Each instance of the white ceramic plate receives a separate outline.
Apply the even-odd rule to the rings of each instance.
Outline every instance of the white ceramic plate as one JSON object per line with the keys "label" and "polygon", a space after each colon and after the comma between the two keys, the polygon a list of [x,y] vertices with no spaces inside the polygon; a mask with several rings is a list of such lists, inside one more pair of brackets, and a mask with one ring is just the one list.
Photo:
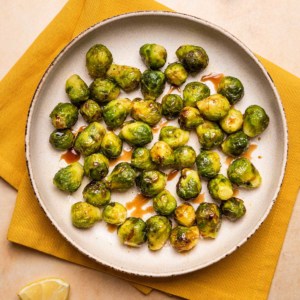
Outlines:
{"label": "white ceramic plate", "polygon": [[[42,207],[51,221],[65,238],[83,253],[99,262],[118,270],[134,274],[161,277],[181,274],[197,270],[216,262],[232,252],[252,235],[267,216],[278,194],[283,177],[287,154],[287,128],[282,105],[273,83],[265,70],[252,53],[239,41],[227,32],[205,21],[194,17],[176,13],[160,12],[140,12],[118,16],[104,21],[92,27],[73,40],[58,56],[50,66],[41,81],[32,102],[27,125],[26,140],[26,151],[29,172],[34,190]],[[69,102],[64,90],[65,80],[73,73],[79,74],[89,85],[92,80],[85,69],[85,54],[91,46],[97,43],[105,44],[111,51],[116,63],[136,66],[142,70],[146,70],[138,52],[141,45],[151,42],[164,45],[168,52],[167,64],[176,61],[175,51],[181,44],[192,44],[199,45],[206,49],[210,59],[209,66],[200,74],[193,78],[189,77],[188,81],[198,80],[202,75],[214,72],[219,72],[237,77],[243,82],[245,89],[245,96],[235,107],[243,112],[251,103],[263,106],[270,118],[270,124],[259,140],[255,138],[252,142],[258,144],[258,148],[253,152],[252,161],[259,170],[263,178],[262,187],[252,191],[241,190],[238,196],[246,201],[247,213],[240,221],[234,223],[224,220],[216,240],[200,240],[196,248],[185,254],[177,254],[168,243],[160,252],[150,252],[146,245],[138,249],[134,249],[123,246],[119,243],[116,233],[109,232],[104,222],[97,223],[91,230],[80,230],[73,227],[70,218],[70,208],[73,203],[82,200],[82,190],[89,181],[85,178],[81,187],[76,193],[69,195],[59,191],[52,185],[52,178],[59,168],[66,165],[60,158],[60,152],[53,150],[48,141],[49,136],[53,129],[48,115],[58,102]],[[112,201],[118,201],[124,204],[135,197],[138,191],[134,188],[124,193],[112,193]],[[168,182],[167,188],[176,196],[175,187],[179,175],[172,181]],[[192,134],[189,142],[199,154],[199,146],[196,136]],[[206,188],[206,182],[202,181],[206,201],[212,202]],[[137,96],[141,96],[140,90],[126,95],[132,99]],[[222,156],[223,165],[222,173],[226,174],[225,156]],[[76,125],[75,129],[84,124],[81,119]],[[213,94],[215,88],[208,83]],[[126,96],[123,92],[119,97]],[[166,93],[170,86],[166,86]],[[144,219],[150,216],[145,214]]]}

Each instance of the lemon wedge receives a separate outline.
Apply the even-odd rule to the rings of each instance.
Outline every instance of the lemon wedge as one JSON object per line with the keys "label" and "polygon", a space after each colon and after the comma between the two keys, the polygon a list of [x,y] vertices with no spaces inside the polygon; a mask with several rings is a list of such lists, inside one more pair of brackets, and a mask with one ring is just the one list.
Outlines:
{"label": "lemon wedge", "polygon": [[45,278],[28,284],[21,289],[18,293],[18,297],[22,300],[64,300],[68,299],[69,292],[69,288],[70,288],[69,284],[61,279],[57,278]]}

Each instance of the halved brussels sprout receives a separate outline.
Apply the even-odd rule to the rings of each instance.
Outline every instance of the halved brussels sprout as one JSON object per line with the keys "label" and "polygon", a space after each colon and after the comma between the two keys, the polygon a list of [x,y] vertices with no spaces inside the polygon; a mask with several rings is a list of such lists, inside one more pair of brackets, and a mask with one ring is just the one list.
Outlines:
{"label": "halved brussels sprout", "polygon": [[56,187],[62,191],[68,192],[72,193],[76,191],[80,186],[81,185],[84,172],[83,168],[81,164],[77,162],[75,162],[65,167],[60,169],[55,175],[53,179],[53,183]]}
{"label": "halved brussels sprout", "polygon": [[188,142],[189,138],[189,132],[174,126],[165,126],[161,129],[159,137],[159,141],[163,141],[170,145],[170,147],[174,149],[184,145]]}
{"label": "halved brussels sprout", "polygon": [[166,49],[162,46],[157,44],[145,44],[140,48],[139,52],[142,59],[147,67],[152,69],[154,70],[159,69],[165,65],[167,57],[167,53]]}
{"label": "halved brussels sprout", "polygon": [[84,174],[88,177],[94,180],[100,180],[104,178],[108,173],[109,167],[109,161],[103,154],[99,153],[94,153],[84,158]]}
{"label": "halved brussels sprout", "polygon": [[117,202],[111,202],[105,206],[102,213],[102,217],[105,222],[109,224],[116,225],[118,226],[124,223],[127,217],[127,209],[121,204]]}
{"label": "halved brussels sprout", "polygon": [[174,213],[176,222],[180,225],[188,227],[190,227],[195,224],[196,216],[195,210],[193,207],[190,203],[183,203],[176,208]]}
{"label": "halved brussels sprout", "polygon": [[221,211],[224,216],[231,221],[235,221],[239,219],[243,216],[245,215],[246,211],[245,204],[244,206],[244,201],[238,198],[232,197],[226,201],[222,201],[221,205],[220,206]]}
{"label": "halved brussels sprout", "polygon": [[190,146],[185,146],[187,145],[179,147],[178,148],[174,150],[175,164],[175,168],[178,169],[189,168],[193,166],[195,162],[196,158],[196,153],[194,149]]}
{"label": "halved brussels sprout", "polygon": [[238,131],[238,132],[228,135],[221,145],[222,152],[230,156],[234,157],[239,156],[247,150],[249,145],[249,140],[247,135],[242,131]]}
{"label": "halved brussels sprout", "polygon": [[168,65],[164,73],[168,82],[173,85],[178,86],[182,85],[186,80],[188,76],[188,74],[186,70],[182,64],[177,62],[176,62]]}
{"label": "halved brussels sprout", "polygon": [[100,149],[103,154],[107,157],[111,159],[117,158],[117,157],[121,155],[122,151],[122,147],[123,145],[122,141],[114,132],[110,131],[108,131],[103,138]]}
{"label": "halved brussels sprout", "polygon": [[55,107],[50,114],[51,121],[53,126],[57,129],[63,129],[70,128],[77,122],[78,118],[78,111],[77,107],[70,103],[58,103]]}
{"label": "halved brussels sprout", "polygon": [[136,148],[132,153],[131,162],[132,166],[140,170],[153,170],[157,168],[157,165],[151,160],[150,151],[146,148],[139,147],[141,148]]}
{"label": "halved brussels sprout", "polygon": [[167,190],[163,190],[163,191],[156,195],[153,199],[153,207],[155,211],[159,214],[164,216],[168,216],[172,214],[176,208],[177,204],[177,202],[176,200],[171,193]]}
{"label": "halved brussels sprout", "polygon": [[183,101],[181,97],[179,95],[175,94],[166,94],[162,99],[162,114],[169,120],[174,119],[178,117],[183,107]]}
{"label": "halved brussels sprout", "polygon": [[229,166],[227,171],[228,177],[232,183],[244,188],[251,189],[259,187],[261,184],[262,180],[261,176],[259,172],[251,162],[246,158],[238,158],[233,161]]}
{"label": "halved brussels sprout", "polygon": [[192,169],[186,168],[181,171],[181,176],[177,184],[176,189],[177,195],[181,198],[185,200],[189,200],[195,198],[200,194],[202,187],[201,181],[196,171]]}
{"label": "halved brussels sprout", "polygon": [[243,97],[244,93],[244,89],[243,85],[239,79],[231,76],[224,76],[220,82],[218,86],[217,91],[220,95],[221,94],[226,97],[229,101],[231,105],[235,104],[236,103]]}
{"label": "halved brussels sprout", "polygon": [[183,91],[183,96],[184,106],[187,107],[187,106],[192,107],[196,107],[196,103],[199,101],[204,99],[210,96],[210,91],[209,87],[205,84],[200,82],[189,82],[185,87]]}
{"label": "halved brussels sprout", "polygon": [[91,84],[89,88],[90,90],[90,94],[92,99],[100,103],[104,103],[117,99],[120,93],[120,90],[116,83],[108,79],[106,79],[96,78]]}
{"label": "halved brussels sprout", "polygon": [[208,190],[212,198],[216,200],[220,200],[222,201],[227,200],[232,197],[234,192],[233,189],[232,185],[229,179],[223,175],[222,174],[218,174],[217,176],[209,180],[208,185]]}
{"label": "halved brussels sprout", "polygon": [[180,111],[178,122],[181,128],[187,130],[191,130],[195,128],[204,122],[203,118],[202,118],[198,109],[193,107],[185,107]]}
{"label": "halved brussels sprout", "polygon": [[105,205],[109,203],[111,199],[111,194],[109,190],[108,190],[103,182],[99,181],[92,181],[84,188],[83,193],[83,197],[86,201],[88,203],[95,206],[101,206]]}
{"label": "halved brussels sprout", "polygon": [[164,73],[160,71],[151,70],[147,70],[143,72],[141,79],[141,91],[145,99],[152,99],[154,100],[158,98],[163,92],[165,87],[166,78]]}
{"label": "halved brussels sprout", "polygon": [[68,78],[65,85],[65,90],[70,100],[73,104],[77,104],[85,101],[89,99],[89,96],[90,92],[88,87],[86,83],[82,80],[80,76],[76,74],[74,74]]}
{"label": "halved brussels sprout", "polygon": [[50,143],[55,149],[60,150],[66,150],[72,148],[75,137],[71,130],[69,129],[65,129],[61,130],[54,130],[51,134],[49,140]]}
{"label": "halved brussels sprout", "polygon": [[83,104],[82,104],[80,108],[80,112],[84,120],[88,123],[97,122],[101,121],[102,117],[102,109],[98,104],[98,103],[92,100],[88,100]]}
{"label": "halved brussels sprout", "polygon": [[157,141],[153,146],[150,151],[151,160],[158,165],[162,167],[169,167],[173,166],[175,162],[175,158],[174,153],[172,149],[167,143],[162,141]]}
{"label": "halved brussels sprout", "polygon": [[199,231],[197,227],[198,226],[186,227],[182,226],[178,226],[174,228],[173,228],[171,232],[170,238],[170,242],[172,246],[177,252],[181,252],[188,251],[195,247],[197,245],[199,238]]}
{"label": "halved brussels sprout", "polygon": [[243,122],[243,114],[238,110],[234,108],[231,108],[228,113],[225,117],[221,119],[219,123],[221,127],[226,133],[230,134],[238,131],[242,128]]}
{"label": "halved brussels sprout", "polygon": [[221,168],[220,156],[217,152],[202,150],[198,156],[197,155],[196,162],[197,170],[199,175],[206,178],[214,178],[219,172]]}
{"label": "halved brussels sprout", "polygon": [[72,224],[76,227],[82,229],[86,229],[92,227],[97,221],[101,220],[101,210],[97,207],[85,202],[78,202],[74,204],[73,204],[71,208],[71,214]]}

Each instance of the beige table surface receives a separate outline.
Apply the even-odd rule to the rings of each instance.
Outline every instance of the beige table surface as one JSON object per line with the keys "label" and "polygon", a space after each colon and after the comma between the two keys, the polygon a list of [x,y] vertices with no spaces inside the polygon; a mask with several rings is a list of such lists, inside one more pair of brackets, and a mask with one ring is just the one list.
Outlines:
{"label": "beige table surface", "polygon": [[[177,11],[195,15],[208,20],[226,29],[235,35],[251,49],[298,76],[300,75],[300,0],[294,0],[209,0],[159,0],[164,4]],[[16,294],[20,287],[28,282],[44,277],[55,276],[63,278],[71,284],[70,300],[111,299],[170,299],[167,295],[154,291],[148,296],[143,295],[123,280],[69,263],[24,247],[12,244],[6,240],[6,234],[15,203],[16,193],[10,186],[0,179],[0,197],[1,201],[0,220],[0,299],[17,299]],[[0,0],[0,79],[5,75],[36,37],[64,5],[66,0],[47,1],[43,0],[16,0],[12,1]],[[298,197],[272,284],[269,299],[300,299],[300,201]]]}

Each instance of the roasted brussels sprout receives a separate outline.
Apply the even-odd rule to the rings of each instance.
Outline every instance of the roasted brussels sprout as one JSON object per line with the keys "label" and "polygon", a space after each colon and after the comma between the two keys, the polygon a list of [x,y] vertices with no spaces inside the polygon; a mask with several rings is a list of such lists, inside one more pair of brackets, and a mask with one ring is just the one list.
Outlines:
{"label": "roasted brussels sprout", "polygon": [[102,213],[102,217],[105,222],[109,224],[116,225],[118,226],[124,223],[127,217],[127,209],[121,204],[117,202],[111,202],[105,206]]}
{"label": "roasted brussels sprout", "polygon": [[118,99],[110,101],[107,105],[104,106],[103,111],[103,118],[108,128],[113,129],[120,127],[124,122],[131,110],[132,106],[132,102],[128,99],[124,98],[125,99]]}
{"label": "roasted brussels sprout", "polygon": [[207,120],[214,121],[218,121],[220,120],[227,115],[230,109],[230,104],[228,100],[223,96],[220,94],[214,94],[202,100],[197,102],[197,106],[200,112]]}
{"label": "roasted brussels sprout", "polygon": [[214,178],[219,172],[221,168],[220,156],[217,152],[202,150],[198,156],[197,155],[196,162],[197,170],[199,175],[206,178]]}
{"label": "roasted brussels sprout", "polygon": [[195,198],[200,194],[202,187],[201,181],[196,171],[192,169],[186,168],[181,171],[181,176],[177,184],[176,189],[177,195],[181,198],[185,200],[189,200]]}
{"label": "roasted brussels sprout", "polygon": [[96,44],[89,49],[86,55],[86,65],[88,72],[92,77],[97,78],[104,78],[108,69],[111,66],[113,59],[111,52],[109,51],[107,47],[101,44]]}
{"label": "roasted brussels sprout", "polygon": [[103,182],[99,181],[92,181],[84,188],[83,193],[83,197],[86,201],[88,203],[95,206],[101,206],[105,205],[109,203],[111,199],[111,194],[109,190],[108,190]]}
{"label": "roasted brussels sprout", "polygon": [[169,167],[173,166],[175,162],[175,158],[174,153],[172,149],[167,143],[162,141],[157,141],[153,146],[150,151],[151,160],[158,165],[162,167]]}
{"label": "roasted brussels sprout", "polygon": [[122,140],[126,141],[129,145],[134,146],[143,146],[151,142],[153,138],[151,127],[147,124],[143,122],[137,121],[130,121],[126,123],[125,122],[119,134],[119,136]]}
{"label": "roasted brussels sprout", "polygon": [[193,166],[195,162],[196,158],[196,153],[194,149],[190,146],[185,146],[187,145],[179,147],[178,148],[174,150],[175,164],[175,168],[178,169],[189,168]]}
{"label": "roasted brussels sprout", "polygon": [[165,86],[166,79],[164,73],[160,71],[151,70],[147,70],[143,72],[141,79],[141,91],[143,95],[146,99],[151,99],[155,100],[156,99],[163,93]]}
{"label": "roasted brussels sprout", "polygon": [[221,226],[221,213],[219,208],[216,204],[212,203],[202,202],[198,207],[196,211],[196,218],[197,226],[199,230],[201,236],[205,238],[216,238],[219,230]]}
{"label": "roasted brussels sprout", "polygon": [[70,149],[73,145],[73,144],[75,137],[71,130],[69,129],[64,129],[60,130],[54,130],[51,134],[49,140],[50,143],[55,149],[60,150],[65,150]]}
{"label": "roasted brussels sprout", "polygon": [[182,45],[177,49],[176,54],[179,60],[189,72],[198,72],[206,68],[208,64],[209,60],[208,56],[206,52],[202,47],[191,45]]}
{"label": "roasted brussels sprout", "polygon": [[223,175],[222,174],[218,174],[217,176],[209,180],[208,185],[208,189],[209,193],[213,199],[222,201],[227,200],[232,197],[234,192],[233,189],[232,185],[229,179]]}
{"label": "roasted brussels sprout", "polygon": [[190,227],[193,225],[194,225],[196,217],[195,209],[193,207],[190,203],[183,203],[176,208],[174,213],[176,222],[180,225],[188,227]]}
{"label": "roasted brussels sprout", "polygon": [[179,86],[183,84],[186,80],[188,76],[188,74],[185,68],[184,67],[181,63],[176,62],[168,65],[164,72],[167,80],[170,84],[177,86]]}
{"label": "roasted brussels sprout", "polygon": [[259,172],[251,162],[246,158],[238,158],[233,161],[229,166],[227,171],[228,177],[232,183],[244,188],[251,189],[259,187],[261,184],[262,180],[261,176]]}
{"label": "roasted brussels sprout", "polygon": [[84,172],[83,168],[81,164],[77,162],[75,162],[65,167],[60,169],[55,175],[53,179],[53,183],[59,190],[72,193],[76,191],[80,186],[81,185]]}
{"label": "roasted brussels sprout", "polygon": [[122,141],[114,132],[110,131],[108,131],[103,138],[100,149],[103,154],[107,157],[111,159],[117,158],[122,152],[122,145],[123,145]]}
{"label": "roasted brussels sprout", "polygon": [[74,74],[67,79],[65,86],[65,90],[70,100],[73,104],[77,104],[85,101],[89,99],[89,96],[90,92],[88,87],[86,83],[82,80],[80,76],[76,74]]}
{"label": "roasted brussels sprout", "polygon": [[107,187],[111,190],[118,190],[123,191],[128,189],[134,186],[136,177],[137,175],[135,171],[128,162],[121,162],[116,165],[112,171],[104,180],[105,183]]}
{"label": "roasted brussels sprout", "polygon": [[136,148],[132,153],[131,162],[132,166],[140,170],[153,170],[157,168],[157,165],[151,160],[150,151],[146,148],[139,147],[141,148]]}
{"label": "roasted brussels sprout", "polygon": [[131,117],[137,121],[141,121],[148,124],[148,125],[153,126],[155,125],[161,120],[162,116],[162,109],[161,104],[153,100],[145,100],[137,98],[139,99],[133,99],[132,104]]}
{"label": "roasted brussels sprout", "polygon": [[183,101],[181,97],[179,95],[175,94],[166,94],[162,99],[162,114],[169,120],[174,119],[178,117],[183,107]]}
{"label": "roasted brussels sprout", "polygon": [[183,96],[184,106],[196,107],[196,103],[199,101],[204,99],[210,96],[210,91],[209,87],[205,84],[200,82],[189,82],[185,87],[183,91]]}
{"label": "roasted brussels sprout", "polygon": [[170,242],[172,246],[177,252],[181,252],[188,251],[195,247],[197,245],[199,238],[199,230],[197,226],[187,227],[182,226],[178,226],[174,228],[173,228],[171,232],[170,238]]}
{"label": "roasted brussels sprout", "polygon": [[89,88],[90,88],[90,95],[92,99],[100,103],[104,103],[117,99],[120,93],[120,90],[116,83],[108,79],[106,79],[96,78],[91,84]]}
{"label": "roasted brussels sprout", "polygon": [[97,221],[101,220],[101,210],[97,207],[85,202],[78,202],[74,204],[73,204],[71,208],[71,215],[72,223],[75,227],[83,229],[86,229],[92,227]]}
{"label": "roasted brussels sprout", "polygon": [[177,202],[176,200],[171,193],[167,190],[163,190],[163,191],[156,195],[153,199],[153,207],[155,211],[159,214],[164,216],[168,216],[172,214],[176,208],[177,204]]}
{"label": "roasted brussels sprout", "polygon": [[250,105],[246,110],[244,114],[244,118],[243,129],[244,133],[250,137],[255,137],[262,133],[268,126],[269,122],[269,118],[264,109],[261,107],[257,105]]}
{"label": "roasted brussels sprout", "polygon": [[148,248],[153,251],[156,251],[161,249],[167,241],[170,235],[172,227],[171,225],[171,221],[167,218],[163,216],[159,216],[157,215],[149,218],[146,222],[146,234],[148,241]]}
{"label": "roasted brussels sprout", "polygon": [[226,201],[222,201],[221,206],[220,204],[220,209],[222,213],[225,217],[231,221],[235,221],[239,219],[243,216],[245,215],[246,211],[245,204],[244,206],[244,201],[238,198],[232,197]]}
{"label": "roasted brussels sprout", "polygon": [[82,104],[80,108],[80,112],[84,120],[88,123],[97,122],[101,121],[102,117],[102,109],[98,104],[98,103],[92,100],[88,100],[83,104]]}
{"label": "roasted brussels sprout", "polygon": [[110,80],[111,79],[117,83],[125,92],[130,92],[134,90],[139,86],[141,78],[141,73],[139,69],[134,67],[112,64],[108,70],[107,72],[107,76]]}
{"label": "roasted brussels sprout", "polygon": [[142,194],[147,197],[153,197],[160,193],[162,191],[163,191],[166,185],[167,180],[167,176],[163,172],[156,170],[152,170],[150,171],[143,171],[137,178],[136,183],[137,185],[140,189]]}
{"label": "roasted brussels sprout", "polygon": [[84,174],[88,177],[94,180],[100,180],[104,178],[108,173],[109,167],[109,161],[103,154],[99,153],[94,153],[84,158]]}
{"label": "roasted brussels sprout", "polygon": [[166,49],[162,46],[157,44],[145,44],[140,48],[139,52],[142,59],[147,67],[154,70],[159,69],[165,65],[167,57],[167,53]]}
{"label": "roasted brussels sprout", "polygon": [[243,122],[243,117],[242,113],[238,110],[237,109],[231,108],[228,113],[225,117],[221,119],[219,123],[221,127],[226,133],[230,134],[238,131],[242,128]]}
{"label": "roasted brussels sprout", "polygon": [[63,129],[70,128],[77,122],[78,118],[78,111],[77,107],[70,103],[58,103],[55,107],[50,114],[51,121],[53,126],[57,129]]}
{"label": "roasted brussels sprout", "polygon": [[177,127],[171,126],[166,126],[162,128],[160,132],[159,139],[161,141],[163,141],[170,145],[170,147],[174,149],[184,145],[188,142],[189,138],[189,132],[181,129]]}
{"label": "roasted brussels sprout", "polygon": [[104,127],[104,126],[97,122],[93,122],[88,125],[83,131],[78,134],[75,140],[74,147],[75,150],[80,153],[86,156],[87,156],[96,152],[100,149],[101,143],[106,131]]}
{"label": "roasted brussels sprout", "polygon": [[128,217],[125,221],[118,229],[118,236],[122,244],[124,244],[131,247],[138,247],[145,242],[146,242],[147,237],[146,236],[146,223],[140,218],[132,217]]}
{"label": "roasted brussels sprout", "polygon": [[234,157],[239,156],[246,151],[249,145],[249,140],[247,135],[242,131],[238,131],[238,132],[228,135],[221,145],[222,152],[230,156]]}
{"label": "roasted brussels sprout", "polygon": [[204,122],[203,118],[202,118],[198,109],[193,107],[185,107],[180,111],[178,122],[181,128],[187,130],[191,130],[195,128]]}
{"label": "roasted brussels sprout", "polygon": [[221,94],[227,98],[231,105],[235,104],[236,103],[243,97],[244,93],[244,89],[243,85],[239,79],[234,77],[228,76],[224,76],[220,82],[218,86],[217,91],[220,95]]}
{"label": "roasted brussels sprout", "polygon": [[218,146],[221,144],[224,138],[224,134],[220,127],[215,123],[209,121],[205,121],[197,127],[196,130],[199,142],[202,148],[208,150]]}

